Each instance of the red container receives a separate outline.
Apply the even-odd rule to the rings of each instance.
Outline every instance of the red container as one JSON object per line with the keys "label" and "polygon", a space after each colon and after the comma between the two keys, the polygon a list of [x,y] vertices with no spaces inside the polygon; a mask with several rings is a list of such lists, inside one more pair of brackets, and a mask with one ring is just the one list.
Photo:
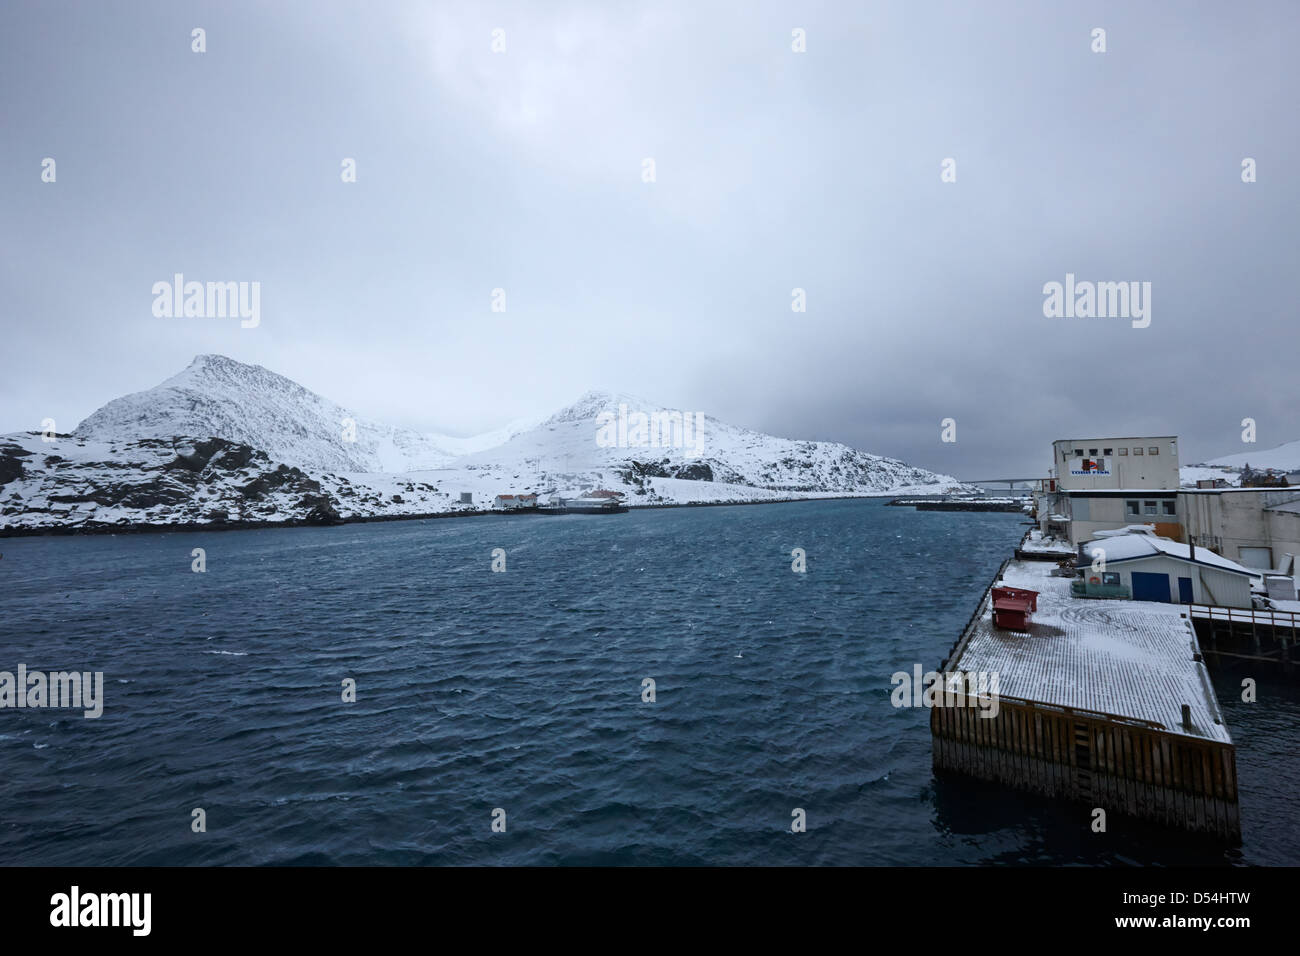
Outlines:
{"label": "red container", "polygon": [[1036,610],[1038,592],[1026,589],[1007,587],[994,587],[992,591],[993,609],[993,622],[996,627],[1021,631],[1027,630],[1031,619],[1032,612]]}

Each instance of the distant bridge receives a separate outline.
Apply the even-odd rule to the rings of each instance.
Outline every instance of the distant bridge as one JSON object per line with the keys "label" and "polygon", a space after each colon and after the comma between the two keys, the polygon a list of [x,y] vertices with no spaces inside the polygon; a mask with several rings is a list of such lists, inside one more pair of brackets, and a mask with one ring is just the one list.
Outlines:
{"label": "distant bridge", "polygon": [[964,479],[963,482],[967,484],[980,485],[1006,485],[1009,490],[1019,484],[1031,487],[1037,482],[1041,480],[1041,475],[1027,478],[1004,478],[977,480],[971,479]]}

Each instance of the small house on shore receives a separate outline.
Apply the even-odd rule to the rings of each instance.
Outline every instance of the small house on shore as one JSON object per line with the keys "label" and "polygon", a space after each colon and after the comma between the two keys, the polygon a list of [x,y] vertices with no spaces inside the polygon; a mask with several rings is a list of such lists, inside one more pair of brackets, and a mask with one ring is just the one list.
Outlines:
{"label": "small house on shore", "polygon": [[495,497],[493,505],[494,510],[520,510],[536,508],[538,504],[538,496],[532,492],[522,494],[502,494]]}

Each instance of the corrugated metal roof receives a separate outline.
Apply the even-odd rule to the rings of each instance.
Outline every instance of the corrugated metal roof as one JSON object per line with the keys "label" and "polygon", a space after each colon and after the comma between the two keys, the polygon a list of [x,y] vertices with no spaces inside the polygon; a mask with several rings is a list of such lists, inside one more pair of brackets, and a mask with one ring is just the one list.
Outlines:
{"label": "corrugated metal roof", "polygon": [[[999,694],[1060,706],[1097,711],[1161,723],[1170,732],[1231,743],[1221,716],[1204,663],[1192,659],[1198,648],[1194,633],[1177,605],[1072,598],[1068,579],[1050,576],[1051,564],[1012,561],[1001,580],[1004,584],[1040,592],[1028,634],[994,628],[988,601],[973,624],[966,643],[948,669],[998,674]],[[1190,705],[1193,731],[1181,726],[1181,704]]]}
{"label": "corrugated metal roof", "polygon": [[1197,548],[1193,559],[1189,546],[1166,538],[1143,533],[1104,537],[1083,544],[1083,554],[1095,556],[1094,549],[1102,550],[1107,564],[1160,555],[1183,561],[1211,566],[1230,573],[1252,576],[1256,573],[1203,547]]}

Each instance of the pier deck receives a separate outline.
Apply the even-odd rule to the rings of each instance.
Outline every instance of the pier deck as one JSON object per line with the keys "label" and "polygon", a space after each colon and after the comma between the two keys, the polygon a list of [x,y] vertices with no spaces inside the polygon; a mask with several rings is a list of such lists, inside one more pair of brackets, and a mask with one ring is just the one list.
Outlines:
{"label": "pier deck", "polygon": [[994,628],[987,591],[942,670],[998,674],[998,716],[984,719],[975,708],[935,708],[931,716],[935,766],[1178,826],[1239,839],[1235,754],[1190,622],[1179,605],[1125,601],[1083,600],[1070,597],[1068,579],[1051,576],[1047,563],[1012,560],[1004,564],[999,580],[1006,585],[1039,591],[1038,606],[1026,633]]}

